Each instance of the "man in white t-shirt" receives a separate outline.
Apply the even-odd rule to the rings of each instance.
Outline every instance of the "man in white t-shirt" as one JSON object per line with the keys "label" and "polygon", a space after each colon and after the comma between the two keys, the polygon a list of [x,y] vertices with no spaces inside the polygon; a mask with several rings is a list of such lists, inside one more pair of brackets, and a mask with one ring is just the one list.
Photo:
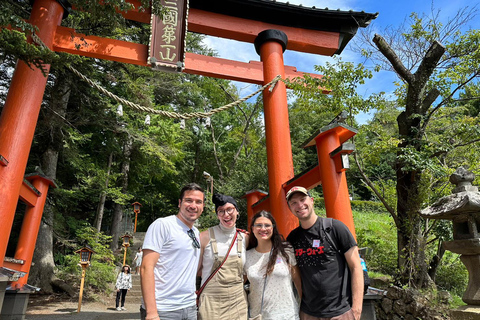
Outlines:
{"label": "man in white t-shirt", "polygon": [[141,269],[141,282],[143,301],[141,312],[142,320],[197,320],[195,285],[196,273],[200,255],[199,232],[194,223],[202,213],[204,208],[205,195],[203,190],[199,185],[192,183],[182,188],[178,205],[179,209],[178,214],[158,219],[151,224],[147,231],[143,245],[143,259]]}

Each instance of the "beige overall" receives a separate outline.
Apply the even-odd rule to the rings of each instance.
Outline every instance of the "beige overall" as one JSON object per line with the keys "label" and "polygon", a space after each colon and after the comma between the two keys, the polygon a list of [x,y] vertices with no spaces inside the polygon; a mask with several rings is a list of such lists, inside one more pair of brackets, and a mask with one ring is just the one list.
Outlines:
{"label": "beige overall", "polygon": [[[242,244],[243,238],[240,232],[237,236],[237,255],[230,255],[222,266],[212,279],[208,282],[199,298],[199,305],[198,320],[247,320],[247,303],[246,294],[243,287],[243,263],[241,257],[243,246]],[[216,269],[222,262],[225,257],[219,257],[217,245],[213,228],[209,228],[209,232],[211,245],[215,260],[211,271]]]}

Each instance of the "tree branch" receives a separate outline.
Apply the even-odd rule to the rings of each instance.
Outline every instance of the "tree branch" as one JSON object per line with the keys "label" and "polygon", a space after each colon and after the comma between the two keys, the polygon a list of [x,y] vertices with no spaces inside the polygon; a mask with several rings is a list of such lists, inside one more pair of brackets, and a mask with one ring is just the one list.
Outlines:
{"label": "tree branch", "polygon": [[367,177],[360,164],[358,159],[357,152],[354,152],[354,158],[360,173],[368,187],[372,190],[382,203],[390,214],[394,220],[396,225],[400,224],[399,223],[398,218],[396,214],[394,209],[388,204],[385,198],[384,198],[373,184],[371,180]]}
{"label": "tree branch", "polygon": [[401,78],[405,80],[409,85],[415,80],[413,75],[403,64],[400,59],[383,37],[375,33],[373,40],[379,50],[388,60],[391,64],[394,69]]}
{"label": "tree branch", "polygon": [[231,171],[235,166],[241,151],[243,148],[246,142],[247,132],[250,125],[251,121],[257,110],[260,104],[258,101],[255,105],[254,109],[250,115],[247,119],[246,124],[243,131],[243,137],[242,142],[237,151],[233,159],[229,168],[230,168],[227,173],[229,176]]}
{"label": "tree branch", "polygon": [[434,88],[430,90],[422,102],[422,114],[425,114],[429,108],[438,97],[440,95],[440,91],[438,89]]}
{"label": "tree branch", "polygon": [[434,71],[437,66],[439,61],[447,49],[438,41],[434,41],[427,51],[418,68],[415,74],[415,81],[420,81],[422,87],[424,83],[426,83]]}
{"label": "tree branch", "polygon": [[426,117],[422,127],[422,129],[425,129],[430,119],[437,110],[441,107],[447,103],[447,101],[450,101],[451,99],[457,91],[464,87],[479,75],[480,75],[480,70],[476,72],[469,78],[454,89],[451,94],[439,103],[436,107],[432,109]]}

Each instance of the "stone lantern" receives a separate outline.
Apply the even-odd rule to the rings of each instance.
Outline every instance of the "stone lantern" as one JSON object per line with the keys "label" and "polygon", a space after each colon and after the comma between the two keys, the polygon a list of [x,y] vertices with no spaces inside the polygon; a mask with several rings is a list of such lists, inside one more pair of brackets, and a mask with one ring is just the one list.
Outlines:
{"label": "stone lantern", "polygon": [[[468,286],[464,294],[462,300],[469,305],[459,310],[452,312],[452,319],[480,319],[480,271],[480,237],[479,233],[480,227],[480,193],[477,187],[472,185],[475,175],[463,167],[459,167],[450,177],[450,182],[456,185],[451,194],[440,199],[433,205],[421,211],[422,216],[429,219],[440,219],[451,220],[453,224],[453,241],[448,241],[444,242],[444,248],[450,251],[461,255],[460,259],[467,269],[469,276]],[[470,315],[465,318],[465,311]]]}

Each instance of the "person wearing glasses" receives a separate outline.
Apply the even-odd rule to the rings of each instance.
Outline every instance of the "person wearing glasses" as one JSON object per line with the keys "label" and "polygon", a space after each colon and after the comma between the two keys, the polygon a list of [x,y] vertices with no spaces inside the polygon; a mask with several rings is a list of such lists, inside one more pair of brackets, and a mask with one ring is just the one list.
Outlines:
{"label": "person wearing glasses", "polygon": [[212,198],[215,208],[219,224],[204,231],[200,234],[201,250],[201,261],[198,274],[201,275],[201,284],[199,298],[199,309],[198,316],[199,320],[247,320],[247,305],[246,296],[243,285],[243,267],[245,260],[246,244],[249,238],[244,231],[236,228],[236,223],[239,213],[237,204],[233,197],[215,193]]}
{"label": "person wearing glasses", "polygon": [[296,262],[293,249],[278,231],[274,217],[268,211],[261,211],[252,218],[250,229],[253,234],[250,239],[246,256],[245,274],[250,283],[250,291],[248,296],[249,310],[249,317],[255,319],[261,315],[261,320],[299,320],[299,307],[294,290],[294,285],[299,297],[302,295],[302,287],[300,275]]}
{"label": "person wearing glasses", "polygon": [[200,255],[199,230],[194,226],[195,221],[199,218],[204,209],[205,195],[203,190],[199,185],[192,183],[183,187],[181,191],[178,206],[178,214],[157,219],[149,227],[146,233],[143,245],[143,256],[140,275],[143,300],[140,311],[142,320],[193,320],[197,320],[195,281]]}
{"label": "person wearing glasses", "polygon": [[305,188],[300,186],[296,186],[287,191],[286,198],[290,211],[300,220],[300,226],[290,232],[287,238],[294,248],[296,257],[302,278],[303,292],[300,315],[301,320],[333,319],[338,320],[360,320],[362,309],[364,284],[363,273],[356,241],[346,225],[338,220],[320,217],[315,214],[313,199]]}

